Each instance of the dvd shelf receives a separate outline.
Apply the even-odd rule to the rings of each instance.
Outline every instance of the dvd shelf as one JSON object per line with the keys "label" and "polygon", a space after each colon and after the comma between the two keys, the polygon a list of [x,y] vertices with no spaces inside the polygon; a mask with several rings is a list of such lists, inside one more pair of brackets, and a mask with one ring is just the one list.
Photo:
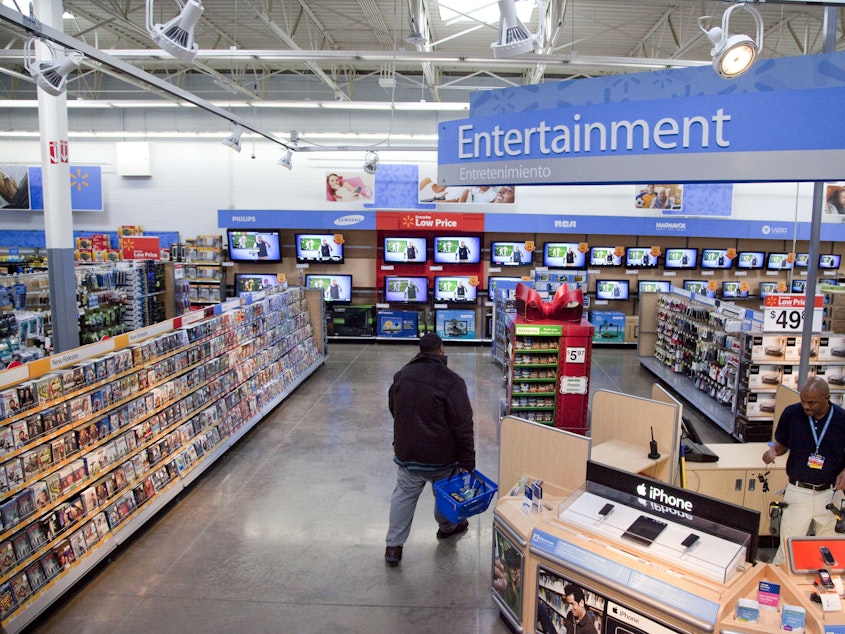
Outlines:
{"label": "dvd shelf", "polygon": [[555,425],[556,391],[558,372],[559,343],[561,335],[561,327],[557,325],[539,326],[510,323],[512,345],[508,386],[508,413],[548,425]]}
{"label": "dvd shelf", "polygon": [[281,287],[263,296],[237,300],[113,339],[18,368],[15,383],[2,376],[0,399],[0,599],[0,618],[4,632],[18,632],[192,481],[324,361],[322,333],[313,329],[315,315],[320,324],[322,305],[302,289]]}

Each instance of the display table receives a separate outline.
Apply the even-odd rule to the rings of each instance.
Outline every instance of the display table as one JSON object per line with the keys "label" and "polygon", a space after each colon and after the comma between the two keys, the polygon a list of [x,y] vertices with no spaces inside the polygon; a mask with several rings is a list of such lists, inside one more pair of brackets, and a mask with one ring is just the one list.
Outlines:
{"label": "display table", "polygon": [[653,473],[657,466],[668,461],[670,454],[666,453],[655,459],[650,459],[642,446],[619,439],[613,439],[591,447],[591,459],[600,462],[634,473]]}

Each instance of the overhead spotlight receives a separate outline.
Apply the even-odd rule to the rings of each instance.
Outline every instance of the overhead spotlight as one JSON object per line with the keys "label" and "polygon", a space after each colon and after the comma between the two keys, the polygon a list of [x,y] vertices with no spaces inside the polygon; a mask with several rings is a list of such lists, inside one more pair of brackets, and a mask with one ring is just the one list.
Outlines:
{"label": "overhead spotlight", "polygon": [[379,156],[377,152],[371,150],[366,153],[364,162],[363,169],[367,174],[374,174],[377,172],[379,165]]}
{"label": "overhead spotlight", "polygon": [[[747,71],[756,59],[763,46],[763,20],[757,10],[745,3],[733,5],[727,9],[723,15],[721,28],[717,26],[710,29],[705,28],[703,21],[709,20],[711,16],[704,16],[699,19],[699,26],[705,33],[713,46],[710,53],[713,59],[713,65],[717,73],[721,76],[729,79],[737,77]],[[728,29],[730,13],[738,9],[745,10],[753,16],[756,24],[756,37],[753,41],[748,35],[729,35]]]}
{"label": "overhead spotlight", "polygon": [[225,145],[231,148],[237,152],[241,152],[241,137],[244,131],[243,127],[239,125],[235,125],[232,132],[231,136],[222,142]]}
{"label": "overhead spotlight", "polygon": [[517,15],[514,0],[497,0],[501,16],[498,40],[490,45],[495,58],[507,58],[532,51],[542,42],[544,37],[545,11],[541,0],[535,0],[538,10],[538,32],[532,35]]}
{"label": "overhead spotlight", "polygon": [[179,15],[171,20],[163,24],[153,24],[154,0],[147,0],[146,6],[147,12],[147,30],[154,42],[163,50],[176,58],[188,63],[192,63],[198,51],[198,46],[194,39],[194,30],[204,10],[200,0],[188,0],[184,5],[181,0],[175,0],[182,7]]}
{"label": "overhead spotlight", "polygon": [[283,157],[278,160],[277,164],[284,167],[288,170],[292,170],[292,149],[287,149]]}
{"label": "overhead spotlight", "polygon": [[68,75],[79,66],[84,56],[77,50],[66,56],[61,54],[48,42],[43,42],[49,51],[51,57],[50,61],[38,62],[34,56],[32,48],[36,38],[31,38],[25,43],[24,58],[24,65],[39,87],[52,96],[58,96],[65,92]]}

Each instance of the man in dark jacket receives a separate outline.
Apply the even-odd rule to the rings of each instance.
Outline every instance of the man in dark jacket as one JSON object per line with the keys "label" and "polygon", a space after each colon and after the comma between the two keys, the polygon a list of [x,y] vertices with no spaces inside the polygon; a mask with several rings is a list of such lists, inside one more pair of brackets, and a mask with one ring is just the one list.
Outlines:
{"label": "man in dark jacket", "polygon": [[[394,461],[398,466],[397,483],[391,499],[390,524],[386,539],[385,561],[390,565],[396,566],[401,559],[403,545],[409,535],[417,501],[426,483],[449,477],[457,468],[469,471],[475,470],[475,456],[473,414],[464,379],[448,368],[441,338],[430,332],[420,339],[420,352],[396,374],[389,390],[389,407],[394,419]],[[468,521],[462,520],[455,525],[435,509],[435,517],[439,526],[437,538],[441,540],[467,531]]]}

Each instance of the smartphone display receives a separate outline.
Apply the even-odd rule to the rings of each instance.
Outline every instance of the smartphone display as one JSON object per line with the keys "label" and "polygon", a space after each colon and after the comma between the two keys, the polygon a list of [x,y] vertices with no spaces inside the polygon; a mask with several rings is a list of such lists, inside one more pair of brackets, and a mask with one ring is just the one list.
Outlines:
{"label": "smartphone display", "polygon": [[818,572],[821,583],[823,587],[827,590],[834,590],[835,586],[831,577],[829,573],[826,569],[820,569]]}
{"label": "smartphone display", "polygon": [[690,548],[699,541],[700,537],[694,533],[690,533],[681,543],[684,548]]}
{"label": "smartphone display", "polygon": [[599,515],[604,518],[608,516],[614,507],[614,505],[609,503],[606,503],[599,512]]}
{"label": "smartphone display", "polygon": [[828,547],[823,546],[819,548],[823,560],[826,565],[831,567],[836,565],[836,561]]}

